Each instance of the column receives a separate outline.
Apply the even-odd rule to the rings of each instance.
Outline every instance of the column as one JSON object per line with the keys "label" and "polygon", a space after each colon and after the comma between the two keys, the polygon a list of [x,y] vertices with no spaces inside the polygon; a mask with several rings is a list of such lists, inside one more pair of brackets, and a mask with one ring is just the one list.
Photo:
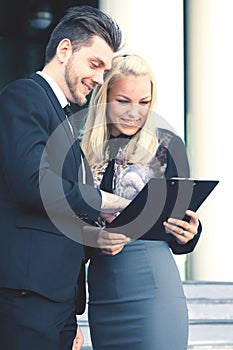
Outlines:
{"label": "column", "polygon": [[189,278],[200,280],[233,281],[232,260],[233,232],[232,225],[232,205],[231,200],[233,196],[232,177],[232,143],[233,91],[232,87],[233,79],[233,71],[232,67],[233,57],[232,41],[233,25],[232,19],[233,15],[233,0],[187,0],[186,4],[187,36],[186,46],[187,50],[187,139],[192,167],[192,177],[206,179],[218,179],[220,183],[201,208],[199,213],[203,226],[203,232],[197,248],[188,260]]}

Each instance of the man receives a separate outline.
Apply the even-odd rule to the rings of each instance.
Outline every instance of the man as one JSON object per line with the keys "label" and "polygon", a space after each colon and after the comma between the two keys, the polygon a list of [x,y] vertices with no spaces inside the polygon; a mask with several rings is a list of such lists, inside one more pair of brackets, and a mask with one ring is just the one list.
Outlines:
{"label": "man", "polygon": [[[70,350],[76,333],[75,305],[78,291],[77,284],[80,268],[84,255],[82,240],[82,230],[83,220],[90,222],[97,220],[99,214],[113,213],[123,209],[129,202],[110,193],[101,192],[93,187],[88,168],[79,145],[75,140],[74,129],[68,118],[68,112],[63,109],[70,102],[82,105],[86,103],[86,97],[96,85],[102,84],[105,71],[110,70],[113,53],[120,48],[121,32],[117,25],[111,18],[100,11],[88,6],[71,8],[53,31],[46,48],[45,65],[42,71],[9,84],[1,93],[0,98],[0,213],[1,217],[0,240],[0,340],[1,348],[5,350]],[[126,236],[99,230],[95,243],[106,253],[114,255],[119,252],[128,240]],[[84,238],[87,245],[88,239]]]}

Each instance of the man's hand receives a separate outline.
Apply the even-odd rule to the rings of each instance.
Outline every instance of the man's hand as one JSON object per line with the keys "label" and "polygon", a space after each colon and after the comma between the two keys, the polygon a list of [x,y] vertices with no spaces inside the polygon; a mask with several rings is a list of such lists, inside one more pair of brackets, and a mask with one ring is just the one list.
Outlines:
{"label": "man's hand", "polygon": [[120,213],[121,212],[113,213],[115,214],[101,212],[100,215],[102,219],[109,223],[111,223]]}
{"label": "man's hand", "polygon": [[72,350],[80,350],[84,342],[84,338],[79,326],[77,326],[77,331],[76,336],[73,342]]}
{"label": "man's hand", "polygon": [[119,196],[112,193],[106,192],[102,190],[101,189],[102,197],[102,201],[101,212],[104,213],[108,213],[112,214],[116,212],[121,212],[131,201],[125,198]]}

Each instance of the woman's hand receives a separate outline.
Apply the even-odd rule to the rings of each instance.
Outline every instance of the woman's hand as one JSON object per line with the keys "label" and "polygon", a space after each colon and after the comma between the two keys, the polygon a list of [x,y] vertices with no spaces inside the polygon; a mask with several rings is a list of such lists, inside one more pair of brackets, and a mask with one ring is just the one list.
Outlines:
{"label": "woman's hand", "polygon": [[123,249],[125,244],[129,243],[131,241],[130,238],[122,234],[118,233],[114,233],[108,232],[104,230],[100,230],[97,242],[102,252],[108,255],[112,255],[112,256],[117,254]]}
{"label": "woman's hand", "polygon": [[78,325],[77,328],[76,336],[73,342],[72,350],[80,350],[84,342],[84,338],[80,328]]}
{"label": "woman's hand", "polygon": [[166,230],[166,232],[171,233],[177,239],[178,243],[183,244],[185,244],[194,238],[198,231],[199,221],[196,212],[189,210],[188,210],[184,213],[191,218],[189,222],[183,220],[172,218],[170,218],[166,221],[163,224]]}
{"label": "woman's hand", "polygon": [[119,233],[112,232],[108,232],[107,230],[100,227],[90,226],[83,226],[83,244],[86,245],[93,247],[97,247],[101,249],[103,253],[110,255],[115,255],[119,253],[123,248],[125,244],[130,243],[131,239],[123,234]]}

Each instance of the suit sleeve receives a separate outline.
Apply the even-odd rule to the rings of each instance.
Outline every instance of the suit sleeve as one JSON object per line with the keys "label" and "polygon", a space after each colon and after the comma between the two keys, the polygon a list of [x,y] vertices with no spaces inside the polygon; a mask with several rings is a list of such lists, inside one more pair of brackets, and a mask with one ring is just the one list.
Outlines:
{"label": "suit sleeve", "polygon": [[58,118],[52,105],[48,102],[48,97],[43,89],[39,89],[32,80],[20,80],[9,85],[0,95],[0,118],[1,122],[0,135],[0,163],[3,170],[3,174],[10,198],[8,199],[17,206],[21,212],[39,215],[44,214],[44,204],[41,194],[42,189],[47,200],[47,205],[58,215],[69,216],[71,212],[78,216],[86,215],[86,217],[93,220],[98,216],[101,204],[101,196],[100,192],[90,185],[84,185],[80,179],[78,168],[81,166],[81,161],[75,164],[75,158],[71,149],[67,153],[63,166],[62,175],[57,170],[59,160],[62,154],[63,141],[68,142],[63,129],[63,139],[59,139],[58,134],[53,146],[48,142],[52,133],[56,127],[54,120],[59,124]]}
{"label": "suit sleeve", "polygon": [[[171,141],[169,145],[168,152],[168,157],[167,168],[165,174],[165,178],[180,177],[186,177],[186,178],[190,177],[190,173],[189,164],[186,151],[185,146],[181,138],[177,136],[174,136]],[[178,243],[175,238],[171,235],[169,242],[169,245],[173,253],[178,255],[185,254],[189,253],[193,251],[199,239],[202,230],[202,226],[199,221],[198,233],[194,237],[194,238],[187,243],[183,245]]]}

